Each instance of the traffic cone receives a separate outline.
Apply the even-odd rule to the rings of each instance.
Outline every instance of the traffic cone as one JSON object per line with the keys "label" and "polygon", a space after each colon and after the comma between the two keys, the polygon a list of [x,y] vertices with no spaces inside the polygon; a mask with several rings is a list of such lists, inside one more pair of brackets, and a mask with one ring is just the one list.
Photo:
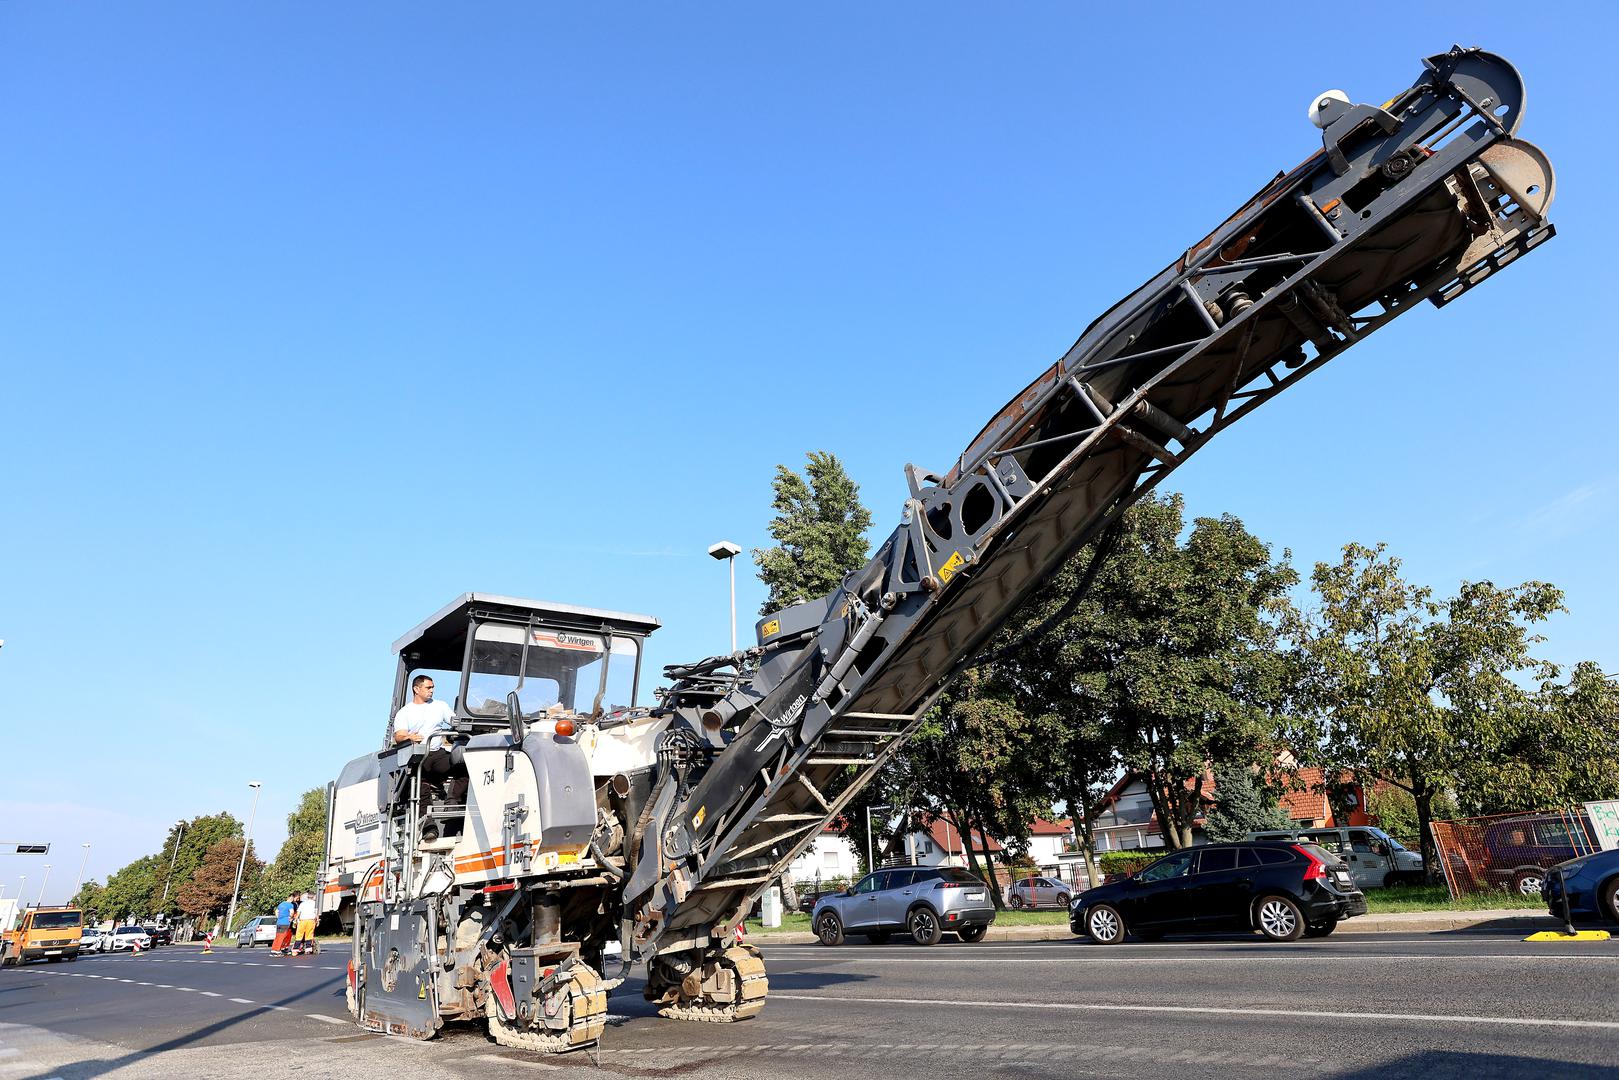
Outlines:
{"label": "traffic cone", "polygon": [[132,951],[132,956],[138,956],[141,951],[138,939],[134,939],[131,941]]}
{"label": "traffic cone", "polygon": [[212,952],[212,944],[213,936],[211,932],[204,935],[203,940],[203,945],[202,954],[208,954]]}

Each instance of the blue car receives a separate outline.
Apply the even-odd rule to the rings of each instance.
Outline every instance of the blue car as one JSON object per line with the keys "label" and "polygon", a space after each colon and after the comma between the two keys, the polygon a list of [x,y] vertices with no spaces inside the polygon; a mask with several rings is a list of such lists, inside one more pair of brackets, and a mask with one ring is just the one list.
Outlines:
{"label": "blue car", "polygon": [[1560,919],[1564,916],[1564,897],[1566,893],[1568,912],[1572,919],[1605,919],[1619,923],[1619,848],[1582,856],[1559,863],[1546,878],[1544,892],[1550,914]]}

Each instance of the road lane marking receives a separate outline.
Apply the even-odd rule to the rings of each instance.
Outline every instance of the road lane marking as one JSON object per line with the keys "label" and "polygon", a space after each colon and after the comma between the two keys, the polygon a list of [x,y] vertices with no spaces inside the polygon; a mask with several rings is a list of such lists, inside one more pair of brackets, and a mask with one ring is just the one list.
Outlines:
{"label": "road lane marking", "polygon": [[231,998],[230,1001],[239,1004],[254,1004],[255,1002],[251,999],[235,998]]}
{"label": "road lane marking", "polygon": [[199,991],[204,996],[213,997],[217,998],[223,996],[220,994],[215,992],[205,991]]}
{"label": "road lane marking", "polygon": [[310,1018],[328,1023],[347,1026],[350,1021],[322,1014],[310,1013],[311,1014],[304,1014]]}
{"label": "road lane marking", "polygon": [[1590,1029],[1619,1031],[1619,1021],[1608,1021],[1521,1017],[1394,1013],[1235,1007],[1110,1004],[1100,1003],[977,1001],[959,999],[903,998],[885,998],[776,992],[770,995],[772,1000],[796,1000],[820,1002],[939,1007],[968,1007],[1079,1012],[1138,1012],[1167,1014],[1273,1016],[1299,1019],[1396,1021]]}

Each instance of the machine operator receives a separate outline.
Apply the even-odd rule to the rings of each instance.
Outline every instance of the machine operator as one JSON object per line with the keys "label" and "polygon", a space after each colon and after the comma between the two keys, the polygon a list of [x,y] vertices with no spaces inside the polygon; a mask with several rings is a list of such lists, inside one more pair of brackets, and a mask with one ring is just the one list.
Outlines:
{"label": "machine operator", "polygon": [[[448,703],[434,700],[434,681],[429,675],[417,675],[411,682],[412,700],[397,711],[393,724],[395,744],[415,743],[424,744],[428,752],[422,761],[421,769],[423,780],[446,787],[448,803],[455,805],[464,805],[468,786],[468,776],[464,768],[454,765],[448,743],[453,734],[453,713]],[[460,833],[460,822],[446,824],[446,836]],[[422,809],[426,809],[429,793],[428,784],[422,784]]]}

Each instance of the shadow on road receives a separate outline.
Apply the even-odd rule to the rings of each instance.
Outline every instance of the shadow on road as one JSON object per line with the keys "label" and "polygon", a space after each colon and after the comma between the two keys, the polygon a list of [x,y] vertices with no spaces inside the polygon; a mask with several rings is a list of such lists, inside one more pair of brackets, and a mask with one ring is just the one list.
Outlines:
{"label": "shadow on road", "polygon": [[1524,1077],[1554,1077],[1558,1080],[1613,1080],[1617,1071],[1612,1065],[1593,1065],[1564,1061],[1545,1055],[1531,1057],[1435,1050],[1415,1053],[1348,1072],[1330,1074],[1333,1080],[1385,1080],[1396,1077],[1419,1077],[1425,1080],[1517,1080]]}
{"label": "shadow on road", "polygon": [[332,981],[342,981],[335,977],[277,1001],[246,1010],[148,1048],[131,1051],[116,1058],[76,1063],[66,1067],[55,1067],[20,1080],[50,1080],[69,1068],[73,1070],[76,1077],[89,1078],[103,1075],[147,1057],[182,1048],[249,1020],[275,1012],[275,1006],[289,1007],[294,1003],[321,993]]}

